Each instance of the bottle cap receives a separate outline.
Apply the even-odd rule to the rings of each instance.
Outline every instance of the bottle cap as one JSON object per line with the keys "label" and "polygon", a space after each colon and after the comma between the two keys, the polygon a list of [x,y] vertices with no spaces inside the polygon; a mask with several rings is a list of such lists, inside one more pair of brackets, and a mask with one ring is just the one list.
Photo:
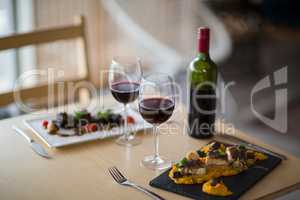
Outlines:
{"label": "bottle cap", "polygon": [[210,30],[208,27],[199,27],[198,30],[198,39],[203,38],[204,39],[205,38],[209,38]]}
{"label": "bottle cap", "polygon": [[199,27],[198,30],[198,51],[204,53],[208,53],[209,49],[209,41],[210,29],[207,27]]}

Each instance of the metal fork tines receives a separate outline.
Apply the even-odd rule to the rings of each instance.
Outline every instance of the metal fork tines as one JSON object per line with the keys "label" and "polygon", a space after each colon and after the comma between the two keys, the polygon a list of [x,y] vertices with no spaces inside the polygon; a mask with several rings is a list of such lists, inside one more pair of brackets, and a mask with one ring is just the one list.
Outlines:
{"label": "metal fork tines", "polygon": [[156,200],[166,200],[157,194],[145,188],[134,183],[130,181],[126,178],[124,176],[116,167],[110,167],[108,170],[110,174],[116,182],[120,184],[125,186],[129,186],[134,188],[145,193],[146,194]]}

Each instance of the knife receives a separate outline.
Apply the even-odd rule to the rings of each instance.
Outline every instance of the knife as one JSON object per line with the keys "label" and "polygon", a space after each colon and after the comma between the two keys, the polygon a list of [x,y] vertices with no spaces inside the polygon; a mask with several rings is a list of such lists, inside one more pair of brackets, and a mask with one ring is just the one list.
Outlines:
{"label": "knife", "polygon": [[233,142],[241,144],[251,149],[259,151],[265,153],[267,153],[274,156],[279,158],[283,160],[287,160],[287,158],[286,156],[276,152],[270,150],[258,145],[247,142],[247,141],[237,137],[231,135],[227,135],[221,134],[217,136],[219,137],[223,137],[223,138],[231,140]]}
{"label": "knife", "polygon": [[29,143],[33,151],[37,153],[39,155],[45,158],[46,158],[50,159],[51,157],[41,145],[37,143],[31,138],[23,131],[15,126],[12,126],[12,129],[16,131],[19,134],[25,138]]}

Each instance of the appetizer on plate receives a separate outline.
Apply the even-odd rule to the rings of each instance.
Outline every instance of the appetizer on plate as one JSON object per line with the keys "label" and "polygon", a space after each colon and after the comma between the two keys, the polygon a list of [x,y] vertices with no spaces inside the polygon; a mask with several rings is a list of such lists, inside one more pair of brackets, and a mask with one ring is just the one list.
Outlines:
{"label": "appetizer on plate", "polygon": [[[116,127],[123,125],[124,121],[123,117],[119,114],[113,112],[109,109],[103,111],[99,111],[94,117],[91,113],[86,110],[77,111],[73,114],[69,114],[65,112],[58,113],[55,120],[47,121],[49,120],[42,120],[42,126],[47,130],[49,134],[55,135],[66,136],[83,135],[83,134],[95,132],[99,130],[109,130]],[[134,124],[135,120],[132,116],[128,116],[127,119],[128,124]],[[62,130],[66,130],[71,129],[74,131],[59,131]]]}
{"label": "appetizer on plate", "polygon": [[219,191],[221,196],[230,195],[225,185],[221,182],[216,183],[215,179],[219,178],[223,176],[232,176],[238,174],[252,166],[258,161],[267,159],[267,156],[259,152],[248,149],[244,146],[240,145],[231,145],[218,142],[211,142],[197,151],[188,152],[186,156],[178,163],[173,166],[169,173],[169,177],[177,184],[200,184],[206,182],[203,186],[203,191],[207,193],[216,193],[216,191]]}

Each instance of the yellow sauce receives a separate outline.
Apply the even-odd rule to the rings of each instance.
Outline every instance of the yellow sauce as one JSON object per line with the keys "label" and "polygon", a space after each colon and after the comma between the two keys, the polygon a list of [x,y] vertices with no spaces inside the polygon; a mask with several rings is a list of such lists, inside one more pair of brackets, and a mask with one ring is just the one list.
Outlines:
{"label": "yellow sauce", "polygon": [[226,186],[223,182],[221,182],[214,186],[211,185],[211,181],[207,181],[207,182],[203,184],[202,189],[202,191],[208,194],[218,196],[228,196],[233,194]]}
{"label": "yellow sauce", "polygon": [[266,160],[268,157],[264,154],[259,152],[255,152],[255,159],[258,160]]}

